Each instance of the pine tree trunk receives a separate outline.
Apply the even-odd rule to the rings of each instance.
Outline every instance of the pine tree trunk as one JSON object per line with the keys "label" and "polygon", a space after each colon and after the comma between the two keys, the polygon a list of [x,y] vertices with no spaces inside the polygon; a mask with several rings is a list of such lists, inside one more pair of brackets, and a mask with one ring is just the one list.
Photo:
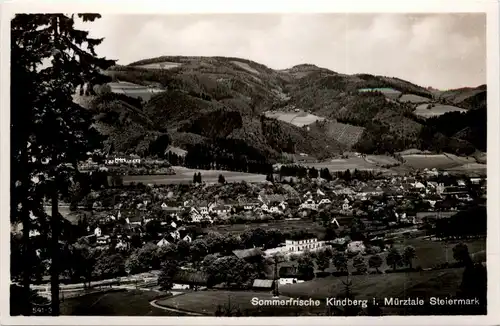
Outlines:
{"label": "pine tree trunk", "polygon": [[59,231],[58,197],[57,184],[55,180],[56,176],[54,176],[53,186],[52,203],[51,229],[52,233],[51,242],[51,267],[50,271],[51,275],[51,300],[52,316],[59,316],[59,308],[60,304],[59,295]]}

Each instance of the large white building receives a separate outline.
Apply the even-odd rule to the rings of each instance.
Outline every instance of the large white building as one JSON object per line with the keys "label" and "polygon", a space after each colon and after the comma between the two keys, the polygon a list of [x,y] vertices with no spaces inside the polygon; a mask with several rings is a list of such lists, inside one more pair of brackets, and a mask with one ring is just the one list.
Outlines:
{"label": "large white building", "polygon": [[140,158],[130,157],[132,158],[120,157],[113,157],[115,158],[110,158],[106,159],[105,163],[108,165],[130,164],[139,164],[141,163],[141,159]]}
{"label": "large white building", "polygon": [[263,252],[267,256],[278,254],[289,255],[296,254],[301,254],[307,251],[313,252],[314,251],[318,251],[331,246],[327,245],[325,241],[318,241],[316,237],[311,239],[295,240],[285,240],[285,246],[274,248],[269,249]]}

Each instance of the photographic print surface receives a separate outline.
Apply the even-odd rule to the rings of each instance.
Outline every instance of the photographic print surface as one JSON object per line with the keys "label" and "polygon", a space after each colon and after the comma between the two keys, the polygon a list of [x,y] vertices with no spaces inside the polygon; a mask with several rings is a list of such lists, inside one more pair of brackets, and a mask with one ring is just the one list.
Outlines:
{"label": "photographic print surface", "polygon": [[486,227],[486,154],[487,146],[486,17],[485,13],[395,14],[163,14],[153,15],[47,14],[17,14],[11,21],[11,164],[10,316],[356,316],[483,315],[487,314]]}

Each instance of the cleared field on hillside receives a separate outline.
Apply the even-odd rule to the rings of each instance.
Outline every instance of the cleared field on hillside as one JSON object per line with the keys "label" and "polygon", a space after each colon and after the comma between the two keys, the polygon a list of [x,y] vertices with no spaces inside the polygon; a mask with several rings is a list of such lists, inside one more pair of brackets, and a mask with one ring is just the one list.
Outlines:
{"label": "cleared field on hillside", "polygon": [[140,98],[144,101],[149,101],[153,95],[163,92],[165,91],[161,89],[150,88],[140,85],[127,82],[113,82],[108,84],[110,86],[112,93],[122,94],[134,98]]}
{"label": "cleared field on hillside", "polygon": [[74,298],[64,300],[61,304],[61,315],[99,316],[175,316],[180,314],[178,314],[151,306],[149,302],[160,295],[158,292],[148,291],[134,291],[120,290],[103,293],[96,293]]}
{"label": "cleared field on hillside", "polygon": [[294,125],[300,127],[311,124],[317,121],[321,121],[325,119],[325,118],[304,112],[290,112],[272,111],[268,111],[264,113],[266,117],[275,119],[283,121]]}
{"label": "cleared field on hillside", "polygon": [[134,66],[137,67],[147,69],[170,69],[175,68],[183,64],[179,63],[171,62],[158,62],[160,63],[155,63],[140,65]]}
{"label": "cleared field on hillside", "polygon": [[458,174],[463,173],[465,173],[471,175],[473,174],[479,176],[485,176],[487,171],[487,166],[486,164],[474,163],[469,163],[471,164],[466,164],[458,166],[448,169],[446,170],[452,173],[454,172]]}
{"label": "cleared field on hillside", "polygon": [[426,118],[438,116],[442,115],[449,112],[466,112],[467,110],[454,106],[437,104],[433,107],[431,109],[427,109],[428,105],[429,104],[421,104],[412,112],[416,115],[419,116]]}
{"label": "cleared field on hillside", "polygon": [[180,167],[173,167],[176,174],[174,175],[133,175],[124,176],[124,184],[130,184],[131,182],[149,184],[183,184],[192,182],[194,173],[201,173],[202,177],[202,182],[211,183],[217,183],[219,175],[222,174],[227,182],[238,182],[242,181],[253,182],[264,182],[267,176],[263,175],[229,171],[213,170],[199,170]]}
{"label": "cleared field on hillside", "polygon": [[476,158],[472,157],[473,156],[467,157],[463,157],[452,154],[446,153],[442,153],[450,159],[459,164],[466,164],[477,163],[477,162]]}
{"label": "cleared field on hillside", "polygon": [[357,143],[361,137],[365,128],[351,125],[332,121],[327,123],[325,127],[327,136],[328,136],[341,143],[351,147]]}
{"label": "cleared field on hillside", "polygon": [[378,165],[393,165],[400,164],[400,162],[394,158],[390,156],[384,155],[367,155],[365,158],[366,161],[373,164]]}
{"label": "cleared field on hillside", "polygon": [[405,162],[404,164],[413,168],[418,169],[423,169],[427,168],[430,169],[434,168],[439,169],[447,169],[455,167],[462,165],[461,164],[443,154],[414,154],[412,155],[403,155],[402,157]]}
{"label": "cleared field on hillside", "polygon": [[310,167],[314,167],[317,169],[328,168],[330,172],[343,171],[348,170],[346,169],[352,170],[356,169],[361,170],[374,170],[383,171],[387,169],[382,169],[375,164],[371,164],[366,161],[360,157],[351,157],[346,159],[334,159],[328,162],[314,163],[307,163],[306,165]]}
{"label": "cleared field on hillside", "polygon": [[429,99],[424,97],[412,94],[403,94],[399,99],[400,102],[420,103],[428,103],[429,101]]}
{"label": "cleared field on hillside", "polygon": [[251,73],[255,74],[260,75],[259,71],[256,70],[251,67],[246,63],[238,61],[232,61],[230,62],[241,68]]}

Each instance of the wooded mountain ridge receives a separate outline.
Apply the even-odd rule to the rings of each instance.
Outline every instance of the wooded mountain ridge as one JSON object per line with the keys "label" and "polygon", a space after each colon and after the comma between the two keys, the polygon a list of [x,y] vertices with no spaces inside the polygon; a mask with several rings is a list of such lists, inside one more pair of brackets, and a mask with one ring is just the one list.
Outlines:
{"label": "wooded mountain ridge", "polygon": [[[251,160],[269,160],[278,161],[295,154],[305,154],[320,160],[335,156],[344,151],[351,150],[367,153],[391,153],[411,148],[469,155],[476,151],[486,151],[486,86],[440,91],[422,87],[398,78],[365,74],[347,75],[309,64],[298,65],[286,70],[275,70],[250,60],[224,57],[173,57],[169,56],[141,60],[125,66],[115,66],[105,71],[119,85],[124,82],[162,90],[142,101],[140,93],[110,94],[106,87],[95,87],[97,94],[88,106],[96,111],[96,124],[101,132],[108,136],[107,147],[114,151],[144,155],[159,136],[168,134],[169,144],[186,150],[203,145],[209,150]],[[426,118],[415,114],[416,107],[426,104],[433,114]],[[312,119],[300,126],[286,118],[295,116],[299,119]],[[250,153],[235,152],[233,147],[243,143]],[[279,118],[268,118],[266,112],[272,112]],[[455,108],[463,112],[452,112]]]}

